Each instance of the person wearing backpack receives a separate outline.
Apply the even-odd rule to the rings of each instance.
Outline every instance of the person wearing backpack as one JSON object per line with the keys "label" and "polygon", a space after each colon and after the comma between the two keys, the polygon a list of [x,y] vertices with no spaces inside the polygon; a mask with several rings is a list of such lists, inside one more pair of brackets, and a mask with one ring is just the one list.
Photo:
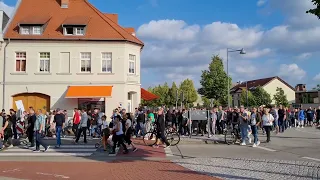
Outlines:
{"label": "person wearing backpack", "polygon": [[144,126],[145,118],[145,114],[140,107],[139,110],[137,117],[137,121],[136,130],[135,134],[137,138],[140,130],[143,137],[144,135]]}

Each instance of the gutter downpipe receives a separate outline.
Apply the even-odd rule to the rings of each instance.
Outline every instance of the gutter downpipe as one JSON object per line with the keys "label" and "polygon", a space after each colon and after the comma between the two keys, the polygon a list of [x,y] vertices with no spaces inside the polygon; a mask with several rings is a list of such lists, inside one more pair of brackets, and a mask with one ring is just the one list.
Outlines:
{"label": "gutter downpipe", "polygon": [[6,51],[7,47],[10,43],[10,38],[9,38],[4,48],[4,55],[3,70],[3,92],[2,96],[3,94],[2,109],[6,108],[5,107],[5,93],[6,95],[5,91],[6,87],[5,89],[6,85],[6,70],[5,72],[6,68],[6,58],[7,60],[6,53],[7,55]]}

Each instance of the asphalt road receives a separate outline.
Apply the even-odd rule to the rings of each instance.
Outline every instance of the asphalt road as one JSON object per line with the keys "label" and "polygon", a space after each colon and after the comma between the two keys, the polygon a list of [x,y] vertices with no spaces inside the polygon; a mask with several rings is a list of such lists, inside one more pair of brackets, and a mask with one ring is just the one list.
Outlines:
{"label": "asphalt road", "polygon": [[[142,140],[136,140],[135,142],[139,149],[136,153],[132,152],[127,155],[122,155],[121,151],[115,156],[111,156],[106,152],[94,148],[94,144],[99,140],[90,140],[87,145],[73,145],[72,139],[63,139],[64,149],[53,149],[45,154],[35,155],[31,155],[29,150],[12,150],[0,152],[0,179],[5,178],[40,179],[76,179],[82,177],[92,177],[94,173],[103,175],[105,171],[101,170],[83,173],[81,169],[87,167],[100,169],[95,167],[105,166],[109,166],[119,167],[110,171],[111,177],[115,179],[117,170],[122,171],[133,172],[134,176],[130,172],[116,178],[129,179],[135,178],[144,179],[146,176],[141,175],[148,171],[155,173],[147,175],[156,180],[159,175],[163,179],[170,179],[174,177],[176,179],[210,179],[210,177],[217,177],[223,179],[320,179],[320,155],[319,151],[320,147],[320,130],[315,128],[291,129],[278,135],[272,134],[271,143],[264,143],[266,137],[262,135],[258,135],[261,142],[260,147],[254,148],[250,145],[245,146],[233,145],[228,145],[221,143],[215,144],[213,138],[209,139],[205,137],[182,138],[181,142],[178,146],[174,146],[165,150],[163,148],[155,149],[143,145]],[[30,164],[42,171],[30,173],[25,173],[31,170],[30,169]],[[80,170],[75,173],[69,172],[67,167],[73,167]],[[58,163],[60,167],[52,171],[50,169],[41,167],[57,166]],[[55,140],[46,140],[49,144],[54,145]],[[24,153],[29,156],[17,156],[18,153]],[[6,156],[5,153],[11,153],[11,156]],[[222,139],[218,135],[215,140]],[[137,168],[132,169],[133,166]]]}
{"label": "asphalt road", "polygon": [[258,148],[253,148],[252,145],[243,146],[237,145],[228,145],[221,143],[212,145],[203,143],[198,145],[186,144],[181,144],[176,147],[172,147],[171,149],[173,156],[181,158],[172,159],[173,161],[186,168],[212,176],[227,179],[320,179],[320,130],[313,128],[294,129],[292,128],[283,133],[277,135],[273,134],[271,138],[271,143],[263,143],[267,138],[261,135],[258,137],[262,142]]}

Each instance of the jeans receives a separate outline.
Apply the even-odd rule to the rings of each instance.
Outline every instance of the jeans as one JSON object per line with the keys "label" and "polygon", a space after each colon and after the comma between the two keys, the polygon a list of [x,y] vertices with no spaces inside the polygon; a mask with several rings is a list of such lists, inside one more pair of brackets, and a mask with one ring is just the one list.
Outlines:
{"label": "jeans", "polygon": [[257,144],[258,140],[258,130],[256,125],[251,125],[252,134],[254,138],[254,144]]}
{"label": "jeans", "polygon": [[42,145],[46,150],[48,148],[47,144],[43,141],[43,137],[44,137],[43,133],[39,133],[38,129],[35,133],[36,139],[36,150],[40,150],[40,145]]}
{"label": "jeans", "polygon": [[98,126],[96,125],[92,125],[90,135],[91,133],[91,136],[99,134],[98,133]]}
{"label": "jeans", "polygon": [[27,130],[28,139],[31,144],[30,146],[33,147],[34,145],[34,131],[30,129]]}
{"label": "jeans", "polygon": [[249,130],[248,124],[242,124],[241,126],[240,124],[240,129],[241,133],[242,143],[245,143],[246,139],[248,136],[248,128]]}
{"label": "jeans", "polygon": [[60,146],[61,144],[61,138],[62,126],[56,126],[56,137],[57,145]]}
{"label": "jeans", "polygon": [[138,136],[139,130],[141,130],[142,137],[143,135],[144,137],[144,132],[143,125],[144,127],[143,122],[137,122],[135,135]]}
{"label": "jeans", "polygon": [[280,133],[284,132],[285,128],[285,121],[283,120],[279,120],[279,132],[282,132]]}
{"label": "jeans", "polygon": [[124,151],[128,151],[128,150],[125,144],[124,143],[124,136],[123,134],[121,135],[113,135],[113,140],[114,144],[112,148],[112,151],[115,152],[116,147],[118,143],[123,146]]}
{"label": "jeans", "polygon": [[211,120],[211,131],[214,136],[216,133],[216,120]]}
{"label": "jeans", "polygon": [[79,124],[73,124],[72,129],[73,132],[75,137],[77,136],[77,133]]}

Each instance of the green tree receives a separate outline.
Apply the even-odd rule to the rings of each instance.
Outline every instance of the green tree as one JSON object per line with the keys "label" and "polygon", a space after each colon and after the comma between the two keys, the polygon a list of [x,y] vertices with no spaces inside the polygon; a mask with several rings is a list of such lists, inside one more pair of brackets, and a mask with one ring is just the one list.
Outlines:
{"label": "green tree", "polygon": [[266,105],[271,104],[272,100],[270,94],[264,90],[261,86],[258,86],[258,87],[251,91],[252,95],[254,96],[256,105],[258,106],[262,105]]}
{"label": "green tree", "polygon": [[320,91],[320,85],[319,83],[316,87],[312,88],[312,90],[315,90]]}
{"label": "green tree", "polygon": [[[255,99],[255,98],[251,92],[246,90],[247,89],[243,89],[241,94],[240,99],[241,105],[243,105],[247,107],[252,107],[257,105]],[[248,100],[247,102],[247,98],[248,96]],[[248,95],[247,93],[248,91]]]}
{"label": "green tree", "polygon": [[201,80],[200,79],[201,88],[198,90],[199,94],[200,94],[208,98],[212,98],[219,102],[223,104],[227,104],[228,94],[227,90],[228,86],[228,82],[229,84],[229,89],[231,86],[231,78],[227,76],[226,72],[224,70],[223,62],[221,58],[217,55],[212,57],[212,60],[207,70],[202,71]]}
{"label": "green tree", "polygon": [[275,101],[275,103],[278,107],[280,104],[286,107],[288,107],[289,103],[287,99],[287,97],[282,88],[277,87],[276,91],[276,95],[275,93],[273,98]]}
{"label": "green tree", "polygon": [[[179,100],[179,90],[175,82],[173,82],[171,88],[169,89],[170,103],[168,103],[172,106],[175,106],[176,104],[176,98],[178,97]],[[178,90],[178,95],[177,93]]]}
{"label": "green tree", "polygon": [[311,9],[310,8],[307,12],[306,10],[306,13],[312,14],[316,16],[320,19],[320,0],[312,0],[310,1],[314,4],[312,5],[315,5],[315,8]]}
{"label": "green tree", "polygon": [[209,99],[204,96],[201,97],[203,103],[203,107],[208,108],[210,107],[210,99]]}
{"label": "green tree", "polygon": [[196,89],[195,89],[193,81],[189,79],[184,80],[182,83],[181,83],[179,88],[180,92],[182,92],[184,96],[184,105],[190,104],[196,102],[198,97],[198,95]]}

